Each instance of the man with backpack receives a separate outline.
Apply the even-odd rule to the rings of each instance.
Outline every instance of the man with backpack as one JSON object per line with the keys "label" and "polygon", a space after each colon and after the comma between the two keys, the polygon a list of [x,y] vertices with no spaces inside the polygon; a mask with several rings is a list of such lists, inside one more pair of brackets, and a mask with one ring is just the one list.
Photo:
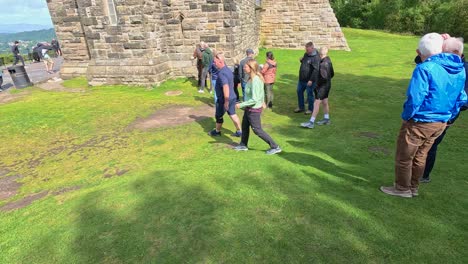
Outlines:
{"label": "man with backpack", "polygon": [[213,55],[211,50],[208,45],[209,44],[204,43],[204,48],[202,60],[202,68],[201,81],[199,91],[199,93],[204,93],[204,89],[206,86],[206,80],[209,73],[209,70],[213,60]]}
{"label": "man with backpack", "polygon": [[317,125],[326,125],[330,124],[329,109],[328,98],[331,87],[331,80],[334,76],[334,71],[332,63],[328,55],[328,48],[325,47],[321,48],[319,53],[321,59],[319,67],[319,73],[317,86],[314,93],[316,100],[315,99],[312,115],[309,122],[301,123],[301,126],[305,128],[314,128],[316,118],[319,112],[320,107],[321,103],[323,105],[324,119],[317,122]]}
{"label": "man with backpack", "polygon": [[12,45],[11,50],[14,56],[14,60],[15,58],[13,65],[14,66],[19,62],[17,61],[21,61],[23,66],[25,66],[24,60],[22,56],[20,55],[19,48],[19,41],[15,41],[13,47]]}

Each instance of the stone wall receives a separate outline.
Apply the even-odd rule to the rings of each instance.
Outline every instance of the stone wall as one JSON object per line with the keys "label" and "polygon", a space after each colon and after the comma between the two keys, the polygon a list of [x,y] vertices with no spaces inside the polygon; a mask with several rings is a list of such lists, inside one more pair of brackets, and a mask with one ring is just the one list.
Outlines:
{"label": "stone wall", "polygon": [[61,74],[64,78],[69,78],[86,75],[87,70],[90,57],[89,51],[84,34],[83,28],[81,25],[81,18],[75,0],[62,0],[60,1],[46,0],[49,7],[51,18],[54,25],[57,37],[61,42],[61,47],[63,55],[66,59],[64,62]]}
{"label": "stone wall", "polygon": [[304,0],[300,1],[294,0],[263,0],[262,5],[263,10],[261,25],[261,45],[269,48],[273,47],[280,48],[302,49],[307,42],[313,41],[316,47],[327,46],[331,49],[349,50],[346,40],[328,0]]}
{"label": "stone wall", "polygon": [[[153,85],[171,78],[196,75],[195,61],[191,59],[196,44],[204,40],[210,47],[224,52],[229,65],[245,56],[246,48],[258,49],[261,30],[266,44],[277,47],[302,48],[305,40],[309,41],[312,35],[314,40],[337,43],[341,32],[331,9],[327,1],[309,1],[315,4],[311,7],[289,0],[263,1],[263,10],[252,0],[114,0],[118,19],[116,24],[111,23],[106,5],[109,0],[48,0],[49,9],[54,23],[58,38],[61,43],[65,62],[62,71],[62,79],[86,74],[90,84],[136,84]],[[299,16],[304,20],[295,20],[297,8],[312,10],[322,10],[323,14],[308,14]],[[329,26],[333,28],[319,31],[315,21],[318,15],[321,26]],[[333,18],[327,18],[330,11]],[[346,48],[344,38],[342,48]],[[315,35],[309,30],[318,31]]]}

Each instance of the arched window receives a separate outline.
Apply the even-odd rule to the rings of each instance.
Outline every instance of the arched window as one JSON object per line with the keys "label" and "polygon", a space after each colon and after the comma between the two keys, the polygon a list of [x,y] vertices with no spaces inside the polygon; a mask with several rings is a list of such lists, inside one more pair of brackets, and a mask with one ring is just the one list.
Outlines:
{"label": "arched window", "polygon": [[110,24],[113,25],[117,25],[118,21],[118,19],[115,5],[114,0],[103,0],[104,5],[104,9],[105,13],[109,18]]}

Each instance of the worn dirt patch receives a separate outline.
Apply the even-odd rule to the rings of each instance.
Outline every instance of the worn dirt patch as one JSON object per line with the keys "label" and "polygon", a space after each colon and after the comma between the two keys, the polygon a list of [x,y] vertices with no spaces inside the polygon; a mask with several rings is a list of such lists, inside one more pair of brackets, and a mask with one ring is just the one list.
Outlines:
{"label": "worn dirt patch", "polygon": [[11,94],[9,90],[5,90],[7,91],[0,92],[0,105],[3,104],[5,104],[16,100],[25,96],[29,95],[31,93],[28,91],[23,91],[20,93]]}
{"label": "worn dirt patch", "polygon": [[164,94],[167,96],[178,96],[184,93],[181,91],[169,91]]}
{"label": "worn dirt patch", "polygon": [[391,151],[387,148],[379,146],[372,146],[368,148],[369,151],[376,154],[382,154],[387,155],[387,156],[391,154]]}
{"label": "worn dirt patch", "polygon": [[108,168],[104,170],[104,178],[113,178],[111,177],[121,176],[125,174],[130,171],[127,169],[121,169],[117,168],[111,169],[112,168]]}
{"label": "worn dirt patch", "polygon": [[176,126],[193,122],[200,121],[204,119],[209,118],[213,115],[213,108],[206,105],[197,107],[183,106],[173,106],[158,110],[150,116],[146,118],[138,119],[128,127],[130,129],[148,130],[155,128]]}
{"label": "worn dirt patch", "polygon": [[37,85],[38,87],[44,90],[51,91],[67,92],[76,93],[86,92],[86,90],[85,89],[77,88],[67,88],[62,85],[63,81],[64,80],[59,79],[58,81],[54,81],[54,79],[49,80],[49,81],[41,83]]}
{"label": "worn dirt patch", "polygon": [[56,196],[66,193],[81,189],[81,186],[73,186],[69,187],[66,187],[52,193],[52,194]]}
{"label": "worn dirt patch", "polygon": [[375,139],[380,137],[381,136],[377,133],[373,132],[359,132],[357,135],[360,137],[370,138]]}
{"label": "worn dirt patch", "polygon": [[1,178],[0,179],[0,200],[5,200],[16,195],[18,191],[22,184],[15,181],[21,178],[23,178],[19,175],[14,175],[16,176],[12,176]]}
{"label": "worn dirt patch", "polygon": [[48,192],[49,191],[46,191],[39,193],[28,196],[20,200],[8,203],[1,207],[0,206],[0,211],[10,211],[23,208],[31,204],[31,203],[44,197],[47,196]]}

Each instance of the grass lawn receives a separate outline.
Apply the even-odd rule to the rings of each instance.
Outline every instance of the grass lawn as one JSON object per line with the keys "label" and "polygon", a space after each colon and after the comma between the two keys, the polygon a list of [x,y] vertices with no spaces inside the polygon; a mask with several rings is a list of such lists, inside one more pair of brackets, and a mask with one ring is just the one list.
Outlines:
{"label": "grass lawn", "polygon": [[[299,123],[308,120],[304,115],[291,113],[296,106],[296,84],[301,50],[274,50],[279,65],[275,93],[275,108],[262,116],[266,129],[285,151],[272,157],[264,154],[268,146],[255,135],[251,137],[250,152],[235,153],[228,145],[239,140],[228,135],[235,129],[228,119],[221,138],[211,138],[205,133],[214,127],[214,117],[182,125],[142,131],[128,128],[136,119],[147,117],[158,109],[176,105],[201,106],[213,101],[208,93],[200,95],[190,80],[169,81],[154,89],[120,86],[88,88],[82,78],[64,83],[72,92],[57,92],[28,88],[15,93],[23,96],[0,107],[0,180],[18,174],[21,185],[18,194],[0,202],[0,207],[38,194],[42,198],[21,209],[0,212],[0,263],[404,263],[467,263],[468,213],[467,177],[468,115],[462,115],[441,144],[431,183],[421,186],[419,198],[408,199],[386,196],[377,189],[393,182],[394,151],[407,84],[412,72],[418,38],[371,31],[344,29],[352,52],[334,51],[330,54],[335,70],[330,101],[332,125],[309,130],[300,128]],[[164,95],[169,90],[182,90],[183,95],[172,97]],[[263,64],[265,50],[258,59]]]}

